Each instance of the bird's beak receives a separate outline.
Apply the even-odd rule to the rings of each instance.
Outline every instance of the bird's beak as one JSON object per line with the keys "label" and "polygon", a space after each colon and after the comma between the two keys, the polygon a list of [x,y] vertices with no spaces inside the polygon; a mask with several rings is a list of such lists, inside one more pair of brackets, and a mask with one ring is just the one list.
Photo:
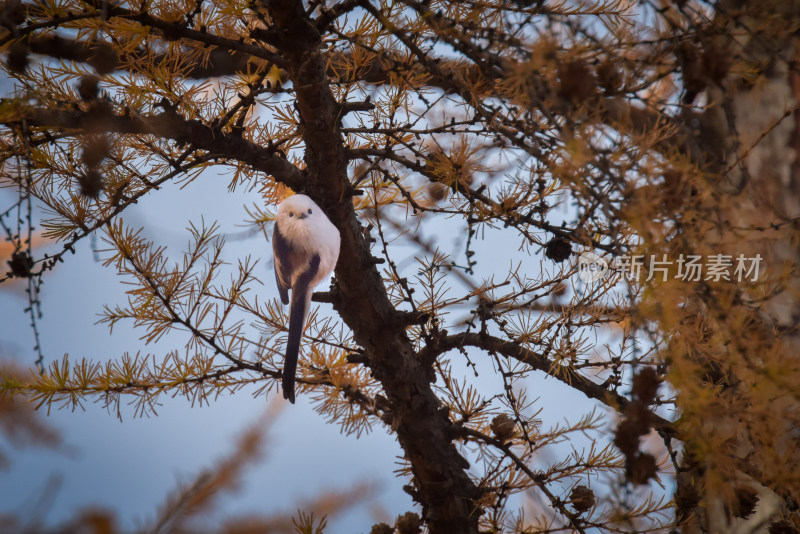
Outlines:
{"label": "bird's beak", "polygon": [[303,219],[307,218],[307,214],[305,213],[301,213],[298,215],[298,219]]}

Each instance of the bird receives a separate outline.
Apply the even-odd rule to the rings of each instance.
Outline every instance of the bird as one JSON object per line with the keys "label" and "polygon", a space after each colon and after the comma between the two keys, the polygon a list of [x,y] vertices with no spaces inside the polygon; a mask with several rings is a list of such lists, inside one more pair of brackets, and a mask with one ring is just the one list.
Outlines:
{"label": "bird", "polygon": [[[289,331],[282,375],[283,397],[295,404],[295,377],[300,343],[310,303],[313,288],[329,278],[337,264],[341,241],[339,231],[322,210],[310,197],[302,194],[295,194],[283,200],[279,205],[272,239],[276,280],[282,304],[290,304]],[[291,289],[291,300],[288,296]]]}

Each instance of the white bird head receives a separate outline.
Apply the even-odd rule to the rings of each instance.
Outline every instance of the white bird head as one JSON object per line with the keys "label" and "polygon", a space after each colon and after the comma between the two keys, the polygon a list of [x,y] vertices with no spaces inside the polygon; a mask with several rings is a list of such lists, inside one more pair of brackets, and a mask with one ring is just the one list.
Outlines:
{"label": "white bird head", "polygon": [[287,198],[280,204],[277,216],[278,223],[283,230],[291,232],[293,228],[298,228],[304,225],[307,226],[314,226],[314,223],[326,217],[317,204],[308,196],[301,194],[296,194]]}

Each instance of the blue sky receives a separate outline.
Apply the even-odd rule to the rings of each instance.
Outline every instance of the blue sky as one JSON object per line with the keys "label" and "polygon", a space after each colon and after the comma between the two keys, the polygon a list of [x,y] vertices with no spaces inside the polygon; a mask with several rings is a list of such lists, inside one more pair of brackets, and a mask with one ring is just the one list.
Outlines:
{"label": "blue sky", "polygon": [[[215,399],[207,406],[192,406],[184,399],[163,397],[157,416],[135,418],[132,407],[122,407],[123,422],[99,404],[87,403],[83,410],[54,409],[46,420],[61,432],[68,450],[54,451],[35,448],[13,451],[10,471],[0,474],[0,512],[43,512],[47,523],[56,524],[86,506],[103,506],[117,511],[123,524],[132,527],[153,518],[159,505],[179,480],[185,481],[231,450],[237,436],[266,412],[268,401],[245,390]],[[306,397],[300,396],[295,406],[286,405],[269,434],[262,461],[248,471],[240,492],[228,498],[221,516],[243,511],[271,513],[282,511],[294,513],[296,502],[313,498],[328,490],[344,490],[359,482],[375,483],[374,497],[332,525],[350,531],[369,530],[377,506],[393,516],[411,509],[411,502],[391,473],[399,447],[379,426],[361,438],[343,436],[336,425],[327,425],[313,410]],[[41,295],[43,316],[39,324],[43,350],[49,362],[68,352],[72,360],[84,357],[98,362],[137,350],[161,356],[171,349],[181,349],[186,338],[178,333],[147,347],[128,324],[115,325],[113,337],[106,326],[95,324],[104,304],[124,304],[124,290],[119,275],[96,260],[89,239],[79,244],[76,253],[48,274]],[[123,217],[128,224],[143,227],[147,235],[176,251],[185,248],[190,234],[183,228],[189,220],[219,220],[223,232],[236,233],[245,216],[242,207],[259,196],[226,192],[227,180],[208,173],[182,191],[173,185],[146,199]],[[18,292],[0,291],[0,305],[4,319],[0,324],[0,357],[28,365],[34,361],[32,333],[23,309],[28,301]],[[252,254],[266,257],[256,269],[264,284],[264,297],[277,297],[270,267],[271,246],[259,234],[251,239],[231,243],[226,249],[229,256]],[[54,475],[61,483],[46,510],[38,510],[36,504]],[[5,453],[13,450],[1,439]]]}
{"label": "blue sky", "polygon": [[[11,469],[0,476],[0,513],[17,512],[44,518],[46,525],[62,522],[82,508],[99,506],[115,510],[123,526],[131,528],[148,523],[177,481],[187,481],[229,451],[238,435],[266,412],[268,400],[263,396],[256,399],[246,390],[212,400],[209,406],[191,406],[185,399],[164,397],[157,416],[135,418],[131,407],[123,407],[123,422],[99,404],[86,404],[83,410],[54,409],[46,420],[63,434],[67,450],[28,449],[13,453]],[[369,500],[331,522],[331,532],[368,532],[374,521],[391,519],[415,507],[401,488],[407,481],[393,477],[400,448],[380,423],[370,433],[359,437],[342,435],[336,425],[327,424],[313,410],[306,396],[300,395],[296,405],[285,405],[265,444],[263,460],[248,470],[239,493],[225,497],[214,519],[242,513],[293,513],[298,504],[328,490],[344,490],[360,482],[375,484]],[[172,349],[181,349],[186,337],[177,333],[147,347],[139,338],[141,334],[123,323],[115,326],[113,337],[106,326],[95,324],[104,304],[123,304],[125,298],[120,276],[97,260],[89,239],[78,245],[77,252],[48,275],[42,291],[43,318],[40,323],[43,350],[48,360],[70,354],[71,359],[83,357],[99,362],[138,350],[160,356]],[[123,217],[128,225],[143,228],[146,235],[174,252],[184,249],[189,238],[187,221],[219,221],[222,233],[237,234],[246,218],[243,206],[262,201],[256,193],[228,193],[226,179],[207,172],[183,190],[173,184],[144,199]],[[26,302],[20,295],[0,290],[0,302],[5,320],[0,325],[0,354],[26,365],[34,361],[32,335],[24,309]],[[594,405],[554,380],[537,375],[530,383],[532,397],[563,399],[557,403],[541,402],[545,425],[576,418]],[[271,267],[271,246],[259,235],[226,245],[226,255],[231,259],[249,254],[262,258],[256,272],[263,282],[261,298],[277,298]],[[479,252],[505,250],[499,262],[478,264],[482,275],[505,272],[514,256],[526,257],[531,269],[539,271],[539,257],[513,251],[513,235],[503,240],[501,231],[475,244]],[[475,357],[484,384],[495,388],[491,362],[479,355]],[[61,482],[50,503],[36,505],[53,476]],[[438,225],[444,236],[450,233]]]}

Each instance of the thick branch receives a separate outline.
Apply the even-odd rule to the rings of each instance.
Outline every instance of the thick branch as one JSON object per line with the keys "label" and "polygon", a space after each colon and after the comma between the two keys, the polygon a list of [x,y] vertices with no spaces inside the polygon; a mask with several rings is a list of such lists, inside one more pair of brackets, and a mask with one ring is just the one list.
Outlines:
{"label": "thick branch", "polygon": [[304,188],[305,177],[303,172],[278,154],[276,150],[262,147],[235,135],[216,130],[197,120],[186,120],[171,111],[156,115],[134,115],[122,116],[109,112],[88,112],[30,107],[16,110],[10,115],[0,119],[3,124],[15,123],[25,120],[29,126],[45,128],[75,130],[79,133],[98,130],[126,134],[150,135],[192,145],[196,148],[231,159],[236,159],[251,166],[255,170],[264,172],[294,189]]}
{"label": "thick branch", "polygon": [[368,365],[382,385],[391,405],[393,426],[414,474],[415,498],[423,507],[423,515],[432,533],[453,534],[465,533],[477,534],[477,519],[481,511],[476,502],[481,492],[465,471],[469,465],[459,453],[450,434],[450,422],[429,384],[427,368],[416,358],[401,318],[389,300],[352,205],[347,170],[349,159],[339,127],[341,108],[332,96],[326,71],[327,60],[320,51],[321,35],[298,3],[287,0],[275,0],[267,5],[274,24],[274,43],[287,60],[287,69],[294,87],[306,145],[305,158],[310,186],[306,192],[320,203],[341,233],[341,249],[336,271],[337,287],[333,293],[334,306],[351,329],[355,339],[364,349]]}
{"label": "thick branch", "polygon": [[[44,36],[32,36],[26,41],[32,53],[50,57],[78,62],[87,62],[92,56],[96,47],[105,44],[99,41],[85,40],[76,40],[51,33]],[[246,71],[248,63],[253,60],[260,61],[250,54],[243,51],[217,47],[210,50],[207,62],[194,62],[181,72],[189,78],[198,79],[229,75]],[[154,64],[161,64],[167,56],[163,54],[154,54],[139,48],[131,52],[120,54],[120,68],[126,65],[136,65],[144,61]]]}
{"label": "thick branch", "polygon": [[[592,399],[598,400],[616,410],[621,411],[631,403],[627,398],[605,387],[566,367],[554,367],[553,362],[544,356],[533,351],[518,343],[507,341],[487,334],[475,333],[461,333],[441,337],[431,344],[419,351],[418,355],[423,361],[430,362],[440,355],[450,350],[466,346],[471,346],[518,360],[534,369],[544,372]],[[651,420],[655,429],[660,432],[673,433],[673,423],[655,414],[651,414]]]}
{"label": "thick branch", "polygon": [[280,67],[284,66],[284,59],[279,55],[266,48],[259,46],[193,29],[188,27],[183,23],[166,21],[153,16],[146,12],[136,12],[117,6],[98,1],[89,3],[94,4],[97,9],[102,10],[107,9],[109,17],[118,17],[133,20],[145,26],[157,28],[169,39],[187,39],[199,42],[204,44],[241,52],[272,62]]}

